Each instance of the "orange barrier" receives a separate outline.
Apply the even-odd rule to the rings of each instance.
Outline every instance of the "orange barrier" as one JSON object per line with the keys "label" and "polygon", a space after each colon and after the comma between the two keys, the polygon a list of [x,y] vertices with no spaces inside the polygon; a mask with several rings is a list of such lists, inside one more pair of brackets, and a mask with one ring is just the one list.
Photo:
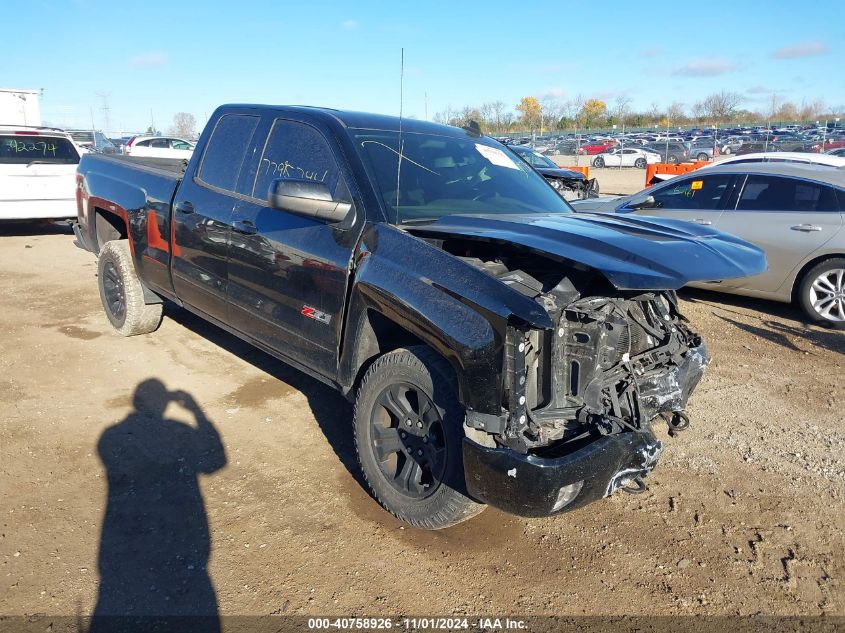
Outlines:
{"label": "orange barrier", "polygon": [[585,178],[589,179],[589,166],[569,166],[559,165],[561,168],[576,171],[584,174]]}
{"label": "orange barrier", "polygon": [[697,161],[693,163],[670,164],[666,163],[649,164],[646,169],[645,188],[649,187],[661,181],[654,181],[655,174],[666,174],[679,175],[692,171],[710,163],[706,161]]}

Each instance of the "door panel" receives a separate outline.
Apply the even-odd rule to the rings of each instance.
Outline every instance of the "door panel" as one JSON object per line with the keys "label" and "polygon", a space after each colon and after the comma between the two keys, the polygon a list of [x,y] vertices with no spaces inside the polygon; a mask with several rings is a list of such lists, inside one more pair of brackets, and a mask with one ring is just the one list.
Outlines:
{"label": "door panel", "polygon": [[231,113],[219,118],[206,145],[196,176],[182,180],[173,203],[173,223],[172,274],[175,293],[181,300],[213,317],[223,320],[227,317],[227,295],[229,247],[234,210],[241,178],[241,169],[248,151],[253,145],[253,136],[260,120],[259,116]]}
{"label": "door panel", "polygon": [[233,197],[187,181],[182,183],[174,200],[173,229],[172,277],[176,295],[184,302],[218,319],[226,319],[226,292],[229,240],[235,201]]}
{"label": "door panel", "polygon": [[309,179],[325,183],[335,200],[351,201],[339,164],[330,147],[318,130],[303,123],[279,119],[274,122],[256,169],[252,200],[239,202],[235,211],[230,253],[228,294],[230,306],[230,321],[238,329],[277,351],[309,366],[326,376],[335,376],[349,266],[359,230],[352,230],[282,210],[270,208],[264,201],[270,184],[277,179]]}
{"label": "door panel", "polygon": [[768,271],[754,277],[723,281],[723,285],[769,292],[778,291],[794,268],[831,239],[842,227],[843,222],[834,190],[826,186],[799,179],[764,175],[749,175],[741,192],[735,210],[727,211],[718,219],[717,228],[753,243],[765,251],[768,259]]}
{"label": "door panel", "polygon": [[[355,243],[353,235],[323,222],[249,202],[240,202],[235,213],[235,228],[231,234],[228,294],[230,305],[229,319],[233,326],[281,353],[307,364],[327,376],[333,376],[336,371],[336,360],[340,336],[349,264]],[[251,234],[238,231],[239,226],[255,232]]]}

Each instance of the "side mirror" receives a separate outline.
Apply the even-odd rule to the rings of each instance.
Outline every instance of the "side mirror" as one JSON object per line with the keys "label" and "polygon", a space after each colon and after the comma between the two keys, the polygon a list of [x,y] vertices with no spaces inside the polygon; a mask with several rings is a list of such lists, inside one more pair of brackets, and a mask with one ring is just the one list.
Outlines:
{"label": "side mirror", "polygon": [[351,203],[333,200],[328,187],[323,183],[305,179],[274,179],[271,184],[268,193],[268,202],[272,208],[283,210],[331,222],[340,222],[347,216],[352,207]]}
{"label": "side mirror", "polygon": [[658,206],[653,196],[650,195],[645,198],[640,200],[629,202],[627,206],[632,209],[650,209],[655,208]]}

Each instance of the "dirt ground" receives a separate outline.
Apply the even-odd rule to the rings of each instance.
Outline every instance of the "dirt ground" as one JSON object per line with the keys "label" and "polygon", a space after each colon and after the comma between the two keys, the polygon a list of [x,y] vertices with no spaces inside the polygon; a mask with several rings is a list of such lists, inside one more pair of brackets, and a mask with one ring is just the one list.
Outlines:
{"label": "dirt ground", "polygon": [[[96,605],[166,605],[189,599],[203,601],[223,614],[804,614],[845,614],[845,433],[842,386],[845,334],[806,325],[791,306],[697,292],[682,292],[684,311],[709,344],[714,360],[691,403],[692,427],[669,443],[644,495],[621,494],[557,518],[526,520],[490,509],[468,523],[435,534],[406,528],[381,509],[359,484],[350,431],[350,407],[338,394],[181,310],[168,305],[160,331],[126,340],[113,335],[100,307],[93,256],[74,247],[68,230],[50,225],[14,225],[0,228],[0,412],[0,614],[91,614]],[[163,420],[133,414],[133,393],[152,377],[202,408],[202,422],[174,401],[168,404]],[[103,514],[110,489],[132,474],[138,484],[117,500],[133,519],[128,525]],[[149,570],[161,551],[173,556],[166,574]]]}

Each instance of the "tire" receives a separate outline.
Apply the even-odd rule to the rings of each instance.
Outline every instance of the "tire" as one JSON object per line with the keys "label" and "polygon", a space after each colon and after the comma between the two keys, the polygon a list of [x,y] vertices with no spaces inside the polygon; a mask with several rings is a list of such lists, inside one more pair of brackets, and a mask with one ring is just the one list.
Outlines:
{"label": "tire", "polygon": [[597,168],[602,168],[606,165],[604,161],[601,157],[596,157],[593,162],[593,166]]}
{"label": "tire", "polygon": [[707,161],[709,160],[708,155],[704,153],[700,153],[697,157],[697,160],[700,161]]}
{"label": "tire", "polygon": [[644,169],[647,167],[647,163],[646,159],[642,158],[637,158],[635,161],[634,165],[635,167],[640,169]]}
{"label": "tire", "polygon": [[157,329],[161,321],[163,307],[161,303],[146,304],[144,300],[144,291],[135,271],[127,240],[113,240],[108,242],[101,248],[98,263],[98,281],[100,297],[108,320],[117,333],[122,336],[130,336],[149,333]]}
{"label": "tire", "polygon": [[355,445],[362,473],[375,499],[397,518],[415,527],[432,530],[445,528],[472,518],[486,507],[466,496],[462,454],[463,424],[466,412],[458,401],[454,375],[448,363],[427,346],[415,346],[389,352],[376,360],[363,376],[355,401],[354,426]]}
{"label": "tire", "polygon": [[833,258],[821,262],[807,271],[801,279],[797,293],[797,299],[800,306],[811,321],[825,324],[836,329],[845,329],[845,258]]}
{"label": "tire", "polygon": [[731,151],[730,147],[725,147],[725,149],[721,151],[721,154],[728,155],[732,154],[731,153]]}
{"label": "tire", "polygon": [[673,155],[669,155],[667,159],[667,163],[672,164],[678,164],[679,162],[678,158],[677,156],[672,154]]}

